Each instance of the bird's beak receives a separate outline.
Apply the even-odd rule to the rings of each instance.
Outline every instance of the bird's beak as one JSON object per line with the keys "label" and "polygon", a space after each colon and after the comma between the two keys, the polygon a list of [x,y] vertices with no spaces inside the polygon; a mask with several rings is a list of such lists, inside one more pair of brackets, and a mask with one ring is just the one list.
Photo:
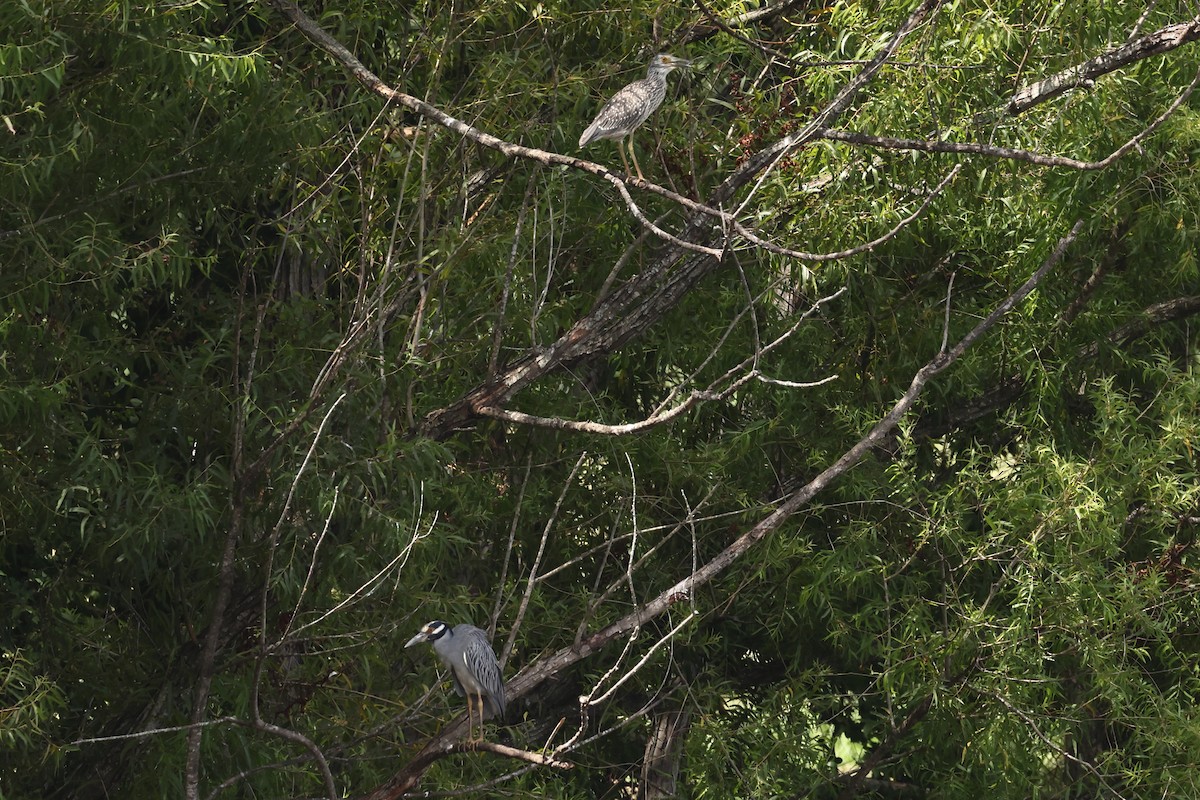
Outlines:
{"label": "bird's beak", "polygon": [[688,59],[681,58],[675,57],[675,66],[681,68],[687,68],[691,66],[693,62]]}
{"label": "bird's beak", "polygon": [[413,637],[405,644],[405,648],[427,641],[427,636],[425,632],[421,631]]}

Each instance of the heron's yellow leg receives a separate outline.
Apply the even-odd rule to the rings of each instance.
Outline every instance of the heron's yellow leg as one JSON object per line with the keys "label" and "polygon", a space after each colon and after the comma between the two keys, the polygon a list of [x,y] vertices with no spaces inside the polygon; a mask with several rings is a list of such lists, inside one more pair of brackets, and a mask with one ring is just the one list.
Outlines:
{"label": "heron's yellow leg", "polygon": [[620,139],[618,142],[618,150],[625,169],[625,177],[630,177],[631,173],[628,160],[626,158],[624,147],[626,139]]}
{"label": "heron's yellow leg", "polygon": [[[636,154],[632,140],[632,135],[627,139],[630,155],[631,156],[639,179],[645,179],[636,158]],[[627,170],[628,172],[628,165]]]}

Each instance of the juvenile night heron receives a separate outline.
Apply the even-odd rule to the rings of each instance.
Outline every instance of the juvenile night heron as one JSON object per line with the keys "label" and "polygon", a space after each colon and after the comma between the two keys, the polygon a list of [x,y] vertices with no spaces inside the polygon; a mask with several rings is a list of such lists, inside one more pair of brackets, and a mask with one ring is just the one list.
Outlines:
{"label": "juvenile night heron", "polygon": [[632,143],[632,134],[661,104],[666,94],[666,77],[674,68],[690,66],[691,61],[666,54],[658,54],[651,60],[646,77],[624,87],[608,100],[594,120],[580,137],[579,147],[583,148],[591,142],[602,139],[618,140],[618,146],[627,176],[630,174],[628,162],[625,157],[624,146],[627,141],[639,179],[643,178]]}
{"label": "juvenile night heron", "polygon": [[[484,630],[465,623],[451,627],[443,621],[431,621],[406,643],[405,648],[424,642],[429,642],[440,659],[450,669],[457,694],[467,696],[469,732],[468,741],[474,742],[483,740],[483,720],[503,716],[506,703],[504,682],[501,669]],[[475,737],[476,708],[478,708],[479,736]]]}

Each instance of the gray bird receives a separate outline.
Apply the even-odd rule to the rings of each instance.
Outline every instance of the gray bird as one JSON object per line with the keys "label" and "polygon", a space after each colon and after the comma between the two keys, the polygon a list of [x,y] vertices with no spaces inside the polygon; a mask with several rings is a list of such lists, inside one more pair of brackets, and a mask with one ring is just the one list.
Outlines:
{"label": "gray bird", "polygon": [[657,54],[650,62],[646,78],[627,85],[608,100],[594,120],[580,137],[579,144],[580,149],[599,139],[618,140],[618,148],[628,177],[630,173],[628,162],[625,157],[624,148],[626,140],[639,178],[643,178],[632,143],[632,134],[661,104],[666,94],[666,77],[674,68],[687,67],[692,63],[688,60],[667,54]]}
{"label": "gray bird", "polygon": [[[477,627],[465,623],[451,627],[443,621],[431,621],[406,643],[405,648],[428,641],[440,659],[450,669],[457,694],[467,696],[469,730],[468,741],[474,742],[483,740],[483,720],[494,717],[503,717],[506,703],[502,671],[485,632]],[[479,736],[475,737],[476,708],[478,708]]]}

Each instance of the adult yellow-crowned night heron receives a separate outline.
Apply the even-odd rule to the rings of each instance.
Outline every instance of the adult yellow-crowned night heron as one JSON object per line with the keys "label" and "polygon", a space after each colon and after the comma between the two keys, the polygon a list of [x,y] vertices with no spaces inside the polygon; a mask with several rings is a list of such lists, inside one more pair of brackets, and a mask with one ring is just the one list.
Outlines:
{"label": "adult yellow-crowned night heron", "polygon": [[[450,669],[457,694],[467,696],[469,731],[468,741],[483,741],[483,720],[503,716],[506,703],[504,682],[501,669],[485,632],[470,624],[460,624],[453,627],[442,621],[431,621],[406,643],[405,648],[428,641],[443,663]],[[478,708],[479,736],[475,737],[476,706]]]}
{"label": "adult yellow-crowned night heron", "polygon": [[595,119],[583,133],[579,141],[580,148],[600,139],[618,140],[618,147],[628,177],[629,164],[625,157],[624,146],[626,140],[639,178],[643,178],[632,143],[632,134],[661,104],[666,94],[666,77],[674,68],[690,66],[690,61],[667,54],[658,54],[650,61],[646,78],[629,84],[615,94],[603,107]]}

